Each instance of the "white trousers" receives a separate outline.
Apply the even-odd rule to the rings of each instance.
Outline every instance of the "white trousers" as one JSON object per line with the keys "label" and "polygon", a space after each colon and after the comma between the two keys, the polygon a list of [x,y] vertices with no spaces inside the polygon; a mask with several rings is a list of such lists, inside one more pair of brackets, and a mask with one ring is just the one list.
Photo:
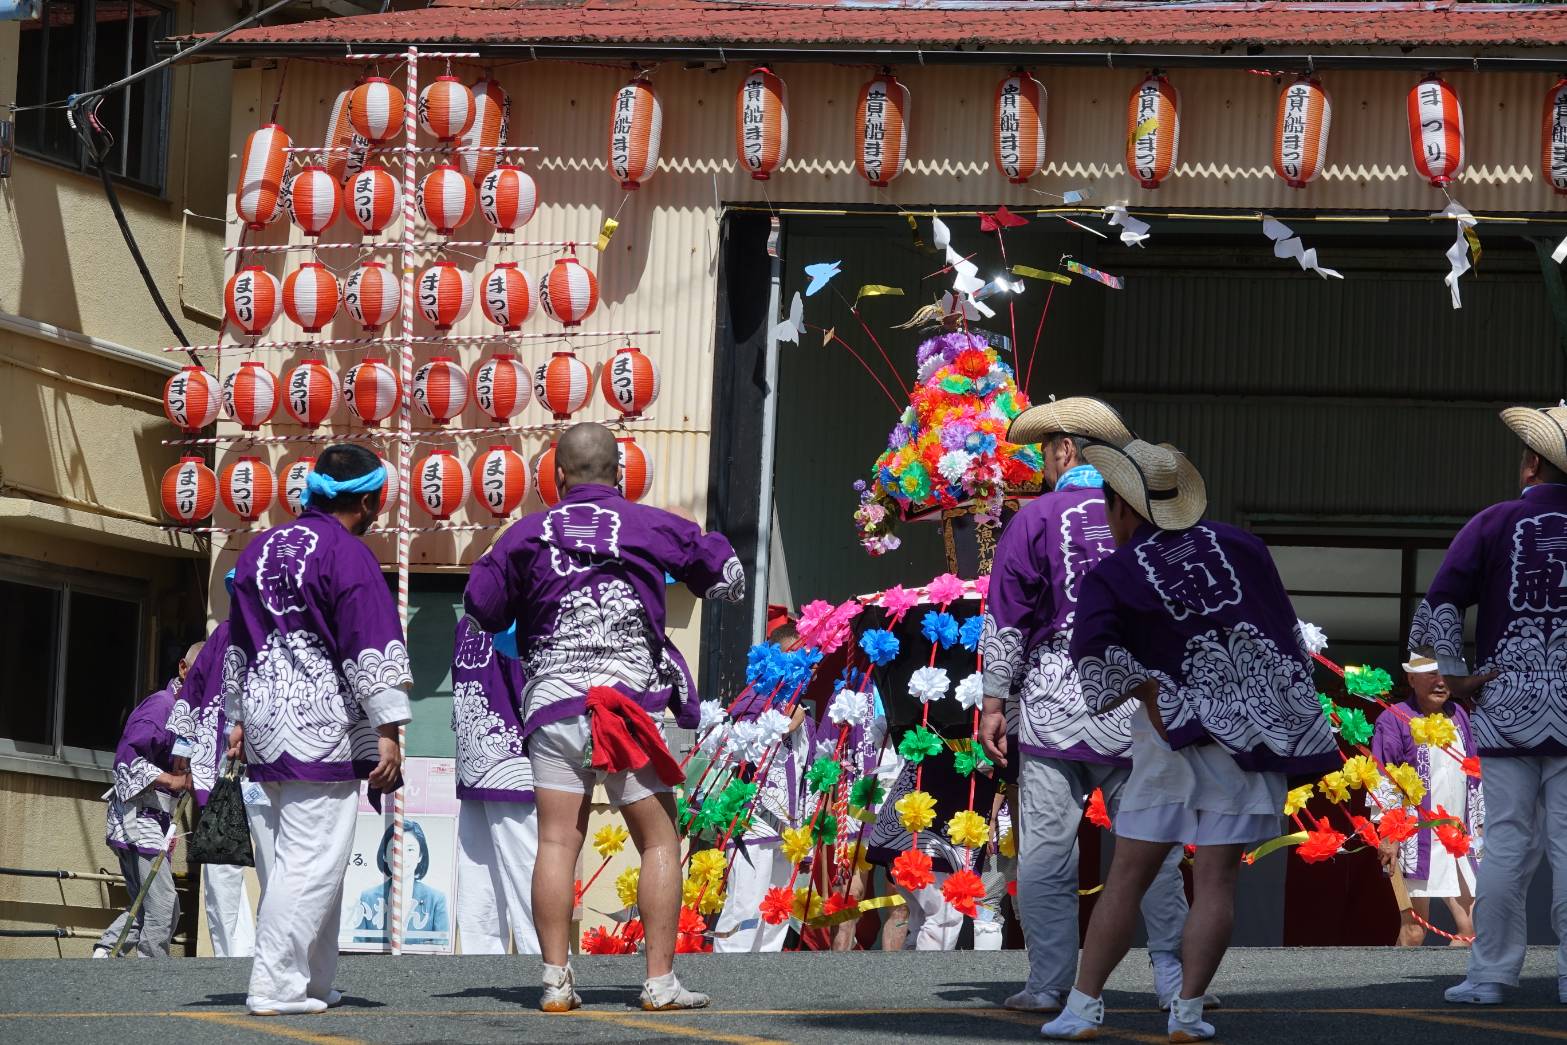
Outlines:
{"label": "white trousers", "polygon": [[945,901],[940,888],[948,876],[947,872],[934,872],[934,883],[915,892],[896,886],[899,894],[906,899],[908,911],[908,926],[903,945],[903,950],[934,951],[953,951],[956,947],[965,917]]}
{"label": "white trousers", "polygon": [[246,1005],[249,1009],[268,1008],[271,1003],[302,1002],[308,998],[327,999],[338,964],[338,936],[346,870],[355,834],[359,782],[282,781],[261,784],[269,801],[264,805],[247,804],[247,812],[262,889],[253,965]]}
{"label": "white trousers", "polygon": [[255,924],[245,884],[245,867],[230,865],[208,864],[202,866],[203,895],[207,913],[209,935],[214,957],[252,957],[255,949]]}
{"label": "white trousers", "polygon": [[[787,886],[793,865],[781,855],[779,843],[748,843],[738,850],[731,867],[726,900],[715,929],[714,953],[747,953],[780,952],[788,934],[789,922],[772,925],[761,920],[760,907],[769,889]],[[808,873],[803,870],[797,885],[808,885],[810,880]],[[754,924],[746,928],[735,928],[748,921]]]}
{"label": "white trousers", "polygon": [[457,891],[456,919],[462,954],[505,954],[512,943],[519,954],[538,955],[541,951],[533,921],[531,883],[538,847],[538,815],[532,802],[483,801],[463,799],[458,818]]}
{"label": "white trousers", "polygon": [[1558,975],[1567,976],[1567,756],[1487,757],[1482,762],[1486,814],[1483,853],[1480,860],[1473,917],[1476,937],[1470,951],[1468,978],[1474,982],[1517,986],[1525,958],[1527,937],[1526,902],[1529,884],[1542,856],[1547,856],[1553,877],[1551,920],[1558,942]]}

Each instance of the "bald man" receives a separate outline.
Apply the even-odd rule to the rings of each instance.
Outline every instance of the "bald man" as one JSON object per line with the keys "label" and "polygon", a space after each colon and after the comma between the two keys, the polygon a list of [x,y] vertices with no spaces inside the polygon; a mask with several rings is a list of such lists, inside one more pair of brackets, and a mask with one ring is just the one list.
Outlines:
{"label": "bald man", "polygon": [[682,987],[672,966],[682,884],[672,785],[684,777],[665,745],[656,719],[669,709],[683,728],[697,725],[699,700],[687,665],[665,636],[665,574],[675,577],[699,597],[738,601],[744,596],[744,572],[728,540],[668,512],[628,501],[619,492],[619,450],[610,430],[587,422],[569,429],[557,443],[555,478],[563,497],[555,508],[528,516],[509,528],[474,566],[464,595],[467,612],[480,628],[494,635],[515,626],[516,650],[523,662],[522,733],[527,738],[539,823],[539,845],[532,882],[533,915],[544,960],[544,1012],[566,1012],[581,1005],[567,959],[576,862],[583,844],[593,784],[602,781],[611,804],[621,809],[642,858],[637,907],[645,928],[647,975],[640,1005],[649,1010],[703,1007],[709,999]]}

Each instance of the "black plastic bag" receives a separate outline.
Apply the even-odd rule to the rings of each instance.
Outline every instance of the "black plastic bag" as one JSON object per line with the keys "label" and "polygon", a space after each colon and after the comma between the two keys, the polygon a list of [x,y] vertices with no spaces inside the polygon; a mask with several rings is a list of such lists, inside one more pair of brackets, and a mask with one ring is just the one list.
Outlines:
{"label": "black plastic bag", "polygon": [[196,863],[254,867],[254,857],[242,789],[237,766],[231,762],[212,790],[188,841],[188,859]]}

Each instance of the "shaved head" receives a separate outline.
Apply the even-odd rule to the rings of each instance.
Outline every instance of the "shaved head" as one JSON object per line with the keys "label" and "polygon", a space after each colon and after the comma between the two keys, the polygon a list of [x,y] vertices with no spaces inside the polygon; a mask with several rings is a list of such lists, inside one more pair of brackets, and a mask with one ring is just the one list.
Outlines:
{"label": "shaved head", "polygon": [[619,479],[619,452],[613,433],[607,428],[596,423],[584,422],[576,425],[566,431],[558,441],[555,462],[561,488],[566,490],[576,486],[591,483],[616,486]]}

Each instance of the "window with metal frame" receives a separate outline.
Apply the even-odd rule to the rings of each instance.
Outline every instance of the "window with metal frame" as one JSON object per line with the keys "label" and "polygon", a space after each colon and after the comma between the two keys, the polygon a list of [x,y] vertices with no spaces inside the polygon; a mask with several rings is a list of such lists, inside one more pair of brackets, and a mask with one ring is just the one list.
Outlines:
{"label": "window with metal frame", "polygon": [[[44,0],[41,18],[21,22],[18,52],[16,100],[19,107],[61,101],[76,93],[113,83],[155,62],[154,43],[173,32],[173,9],[145,0]],[[165,70],[103,97],[95,115],[113,140],[104,162],[109,171],[129,184],[157,193],[163,190],[166,161],[170,73]],[[61,107],[18,112],[15,142],[20,153],[87,172],[91,161]]]}

